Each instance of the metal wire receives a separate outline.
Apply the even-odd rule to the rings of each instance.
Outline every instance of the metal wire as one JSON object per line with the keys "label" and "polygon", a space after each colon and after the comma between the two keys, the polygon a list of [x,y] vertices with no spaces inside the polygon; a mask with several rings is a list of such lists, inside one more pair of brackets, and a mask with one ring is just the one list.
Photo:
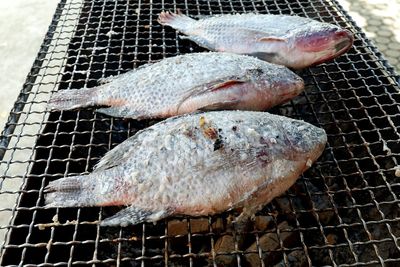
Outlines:
{"label": "metal wire", "polygon": [[[331,265],[340,266],[397,265],[400,261],[400,223],[399,208],[400,178],[395,175],[400,155],[399,77],[336,1],[232,0],[157,1],[101,0],[62,0],[58,6],[41,49],[1,136],[0,157],[0,203],[7,198],[13,198],[16,204],[13,208],[0,206],[0,234],[5,232],[5,241],[1,244],[0,266],[28,265],[45,266],[100,265],[133,266],[182,266],[223,265],[240,266],[314,266]],[[44,109],[50,94],[56,90],[96,86],[100,78],[120,74],[144,64],[179,54],[204,51],[189,40],[180,39],[173,29],[159,25],[155,19],[162,10],[175,10],[179,9],[193,17],[220,14],[249,12],[279,14],[295,14],[339,25],[352,31],[356,38],[354,46],[349,52],[333,61],[299,72],[306,82],[306,91],[288,104],[275,108],[272,112],[307,121],[324,128],[328,134],[328,144],[320,160],[298,180],[285,194],[266,206],[243,232],[236,232],[228,222],[237,214],[233,212],[204,218],[169,218],[155,224],[142,224],[125,228],[100,228],[96,222],[115,213],[119,207],[97,208],[43,209],[43,189],[49,181],[68,175],[89,173],[96,162],[109,150],[139,130],[153,123],[106,117],[87,108],[79,111],[51,112]]]}

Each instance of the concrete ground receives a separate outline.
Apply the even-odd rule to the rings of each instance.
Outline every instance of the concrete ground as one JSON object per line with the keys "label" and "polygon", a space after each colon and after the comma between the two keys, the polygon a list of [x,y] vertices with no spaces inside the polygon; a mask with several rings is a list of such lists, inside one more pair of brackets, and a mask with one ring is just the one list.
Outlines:
{"label": "concrete ground", "polygon": [[387,60],[394,66],[397,73],[400,73],[400,0],[338,0],[338,1],[362,29],[384,55]]}
{"label": "concrete ground", "polygon": [[[49,26],[58,2],[57,0],[50,1],[48,0],[0,0],[0,42],[0,131],[2,131],[6,122],[9,113],[20,91],[37,54]],[[5,164],[0,165],[0,192],[18,190],[21,184],[21,179],[1,179],[4,174],[11,176],[21,177],[26,171],[26,167],[7,168]],[[11,208],[16,204],[16,194],[0,194],[0,209]],[[0,212],[0,227],[7,226],[11,212],[3,212]],[[0,246],[3,244],[5,231],[4,229],[0,229]],[[32,144],[27,144],[27,146],[32,146]]]}
{"label": "concrete ground", "polygon": [[1,60],[0,69],[0,129],[2,130],[11,109],[39,50],[40,45],[49,26],[58,1],[40,0],[2,0],[0,3],[0,37],[0,56]]}
{"label": "concrete ground", "polygon": [[[42,41],[50,23],[58,1],[40,0],[2,0],[0,3],[0,37],[0,56],[1,60],[0,69],[0,130],[4,128],[5,122],[36,56]],[[350,14],[359,26],[361,26],[368,36],[378,47],[385,56],[398,72],[400,72],[400,16],[400,0],[338,0]],[[15,199],[11,198],[5,199],[0,197],[0,207],[12,207],[15,203]],[[8,218],[0,218],[0,226],[4,226],[8,223]],[[3,242],[3,234],[5,232],[0,230],[0,247]],[[16,175],[23,175],[20,172]],[[0,190],[6,190],[2,189],[0,184]]]}

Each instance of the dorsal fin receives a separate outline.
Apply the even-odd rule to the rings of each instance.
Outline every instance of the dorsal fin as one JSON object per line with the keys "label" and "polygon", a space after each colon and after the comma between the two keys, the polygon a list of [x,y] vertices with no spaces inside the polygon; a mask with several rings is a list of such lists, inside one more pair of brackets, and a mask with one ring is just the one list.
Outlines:
{"label": "dorsal fin", "polygon": [[142,131],[138,131],[134,136],[132,136],[123,142],[106,153],[95,166],[94,169],[96,171],[100,171],[104,170],[109,169],[118,165],[120,165],[130,158],[130,153],[131,149],[135,149],[135,145],[137,142],[136,138],[137,134]]}

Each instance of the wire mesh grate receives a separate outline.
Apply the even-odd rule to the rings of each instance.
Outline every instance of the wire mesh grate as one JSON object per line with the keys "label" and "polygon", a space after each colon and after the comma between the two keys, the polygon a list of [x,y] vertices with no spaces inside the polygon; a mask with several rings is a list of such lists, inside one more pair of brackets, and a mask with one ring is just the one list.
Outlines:
{"label": "wire mesh grate", "polygon": [[[215,266],[311,266],[334,265],[347,266],[388,265],[396,266],[400,261],[400,225],[399,206],[400,178],[395,175],[400,154],[399,139],[400,116],[399,107],[399,77],[341,7],[334,1],[232,0],[158,1],[100,0],[61,0],[37,58],[12,111],[0,141],[0,168],[3,174],[0,178],[0,234],[6,235],[1,245],[1,266],[24,265],[50,266],[79,265],[154,266],[164,265]],[[109,150],[139,130],[156,122],[127,120],[104,116],[89,108],[77,111],[47,112],[45,106],[52,92],[57,90],[95,86],[100,78],[118,74],[147,63],[180,54],[204,51],[188,40],[180,39],[174,29],[161,27],[156,21],[159,12],[179,9],[193,17],[221,14],[251,12],[277,14],[296,14],[339,25],[354,32],[356,38],[354,46],[348,53],[333,61],[299,72],[306,82],[306,91],[289,103],[273,109],[274,113],[308,121],[325,129],[328,135],[328,144],[320,160],[310,169],[282,196],[275,199],[262,210],[241,234],[232,230],[229,223],[236,214],[232,212],[214,216],[197,218],[186,217],[166,219],[155,224],[142,224],[125,228],[99,228],[98,221],[115,213],[119,207],[94,208],[43,209],[43,188],[52,180],[68,175],[89,173],[97,161]],[[4,206],[3,202],[13,199],[14,207]]]}

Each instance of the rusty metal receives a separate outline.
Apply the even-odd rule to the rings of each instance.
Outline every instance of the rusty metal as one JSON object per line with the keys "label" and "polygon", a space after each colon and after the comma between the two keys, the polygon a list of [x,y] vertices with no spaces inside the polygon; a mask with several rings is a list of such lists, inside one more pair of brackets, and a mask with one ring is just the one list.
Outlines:
{"label": "rusty metal", "polygon": [[[219,265],[244,266],[254,265],[307,266],[338,265],[342,266],[397,265],[400,261],[400,223],[399,208],[400,178],[396,174],[400,153],[399,77],[337,2],[320,0],[270,1],[233,0],[155,1],[104,0],[100,1],[62,0],[58,7],[46,38],[1,136],[0,157],[0,203],[7,197],[14,197],[16,205],[12,207],[0,207],[0,218],[11,217],[7,222],[0,224],[0,230],[6,234],[6,241],[0,244],[1,253],[0,266],[28,265],[49,266],[93,265],[142,266],[188,266]],[[95,86],[100,78],[125,72],[140,65],[176,55],[204,50],[188,40],[180,39],[174,29],[161,27],[155,20],[162,10],[178,10],[195,17],[219,14],[252,12],[278,14],[296,14],[339,25],[355,33],[355,45],[349,52],[333,61],[298,72],[305,79],[306,91],[291,102],[276,108],[271,112],[307,121],[325,129],[328,134],[328,144],[320,160],[298,180],[285,194],[266,206],[242,232],[236,232],[229,222],[237,213],[233,212],[202,218],[168,218],[155,224],[142,224],[125,228],[100,228],[96,222],[118,211],[119,207],[93,208],[43,209],[43,189],[49,181],[68,175],[88,173],[105,153],[131,135],[154,122],[126,120],[104,116],[89,108],[77,111],[49,112],[44,107],[51,93],[57,90]],[[16,189],[10,185],[15,181],[21,182]]]}

